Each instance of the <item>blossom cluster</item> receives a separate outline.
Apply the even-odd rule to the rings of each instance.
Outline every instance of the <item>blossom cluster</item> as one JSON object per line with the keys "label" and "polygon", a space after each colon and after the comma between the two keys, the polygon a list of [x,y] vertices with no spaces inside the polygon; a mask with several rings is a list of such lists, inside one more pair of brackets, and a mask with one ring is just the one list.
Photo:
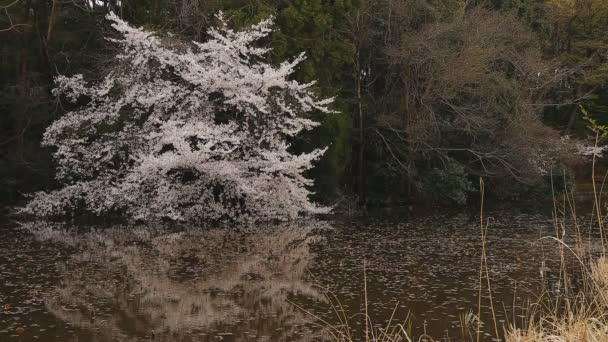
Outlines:
{"label": "blossom cluster", "polygon": [[305,116],[312,112],[332,113],[328,106],[333,99],[318,99],[309,88],[315,83],[301,84],[290,77],[304,56],[276,65],[266,63],[264,56],[270,51],[257,43],[271,32],[272,20],[266,20],[240,31],[230,29],[222,15],[218,15],[219,26],[209,31],[209,39],[204,42],[185,42],[131,26],[111,13],[107,18],[119,35],[120,39],[108,39],[120,47],[114,67],[101,82],[87,83],[82,75],[57,77],[54,93],[78,104],[87,102],[59,118],[45,131],[43,144],[54,148],[54,159],[57,164],[56,177],[63,187],[55,191],[37,193],[21,211],[43,217],[69,214],[81,210],[95,214],[120,213],[133,220],[145,221],[167,219],[190,222],[227,221],[287,220],[309,213],[327,213],[330,209],[310,202],[312,181],[303,175],[324,153],[325,148],[297,155],[291,153],[289,140],[300,132],[319,125]]}

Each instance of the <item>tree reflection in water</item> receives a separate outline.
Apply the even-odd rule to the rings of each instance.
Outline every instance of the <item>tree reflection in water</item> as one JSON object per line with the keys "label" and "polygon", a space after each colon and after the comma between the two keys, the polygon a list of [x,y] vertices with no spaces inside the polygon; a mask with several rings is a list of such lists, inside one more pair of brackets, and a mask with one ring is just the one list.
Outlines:
{"label": "tree reflection in water", "polygon": [[310,339],[309,317],[290,302],[301,295],[307,300],[324,301],[324,295],[307,280],[307,269],[313,258],[308,245],[321,239],[316,232],[330,228],[326,223],[315,221],[304,224],[285,224],[235,229],[206,229],[187,227],[149,226],[135,227],[117,226],[77,231],[65,225],[44,223],[30,223],[25,228],[33,233],[37,240],[59,244],[66,248],[70,256],[61,266],[62,279],[56,293],[46,299],[46,309],[61,320],[79,328],[80,332],[97,341],[137,339],[147,337],[159,341],[185,341],[210,339],[226,330],[232,333],[223,338],[283,340]]}

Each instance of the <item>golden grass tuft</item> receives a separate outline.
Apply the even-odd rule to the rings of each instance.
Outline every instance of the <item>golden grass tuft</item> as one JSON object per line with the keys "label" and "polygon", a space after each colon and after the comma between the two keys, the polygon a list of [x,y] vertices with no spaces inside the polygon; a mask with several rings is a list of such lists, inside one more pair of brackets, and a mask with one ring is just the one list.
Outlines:
{"label": "golden grass tuft", "polygon": [[[573,228],[577,238],[576,246],[570,247],[558,235],[555,239],[559,244],[562,257],[562,264],[564,264],[564,253],[572,253],[578,261],[582,278],[582,283],[575,293],[567,293],[561,296],[557,295],[548,295],[548,304],[541,304],[528,308],[528,322],[527,327],[517,327],[512,325],[505,333],[506,342],[608,342],[608,266],[604,211],[606,203],[602,201],[604,184],[599,189],[595,181],[595,155],[593,161],[593,173],[592,177],[594,194],[593,216],[597,219],[593,227],[599,231],[601,247],[601,256],[593,255],[590,248],[583,246],[581,233],[576,221],[576,212],[573,198],[564,193],[562,213],[570,212],[574,219]],[[558,211],[556,206],[555,213],[556,231],[562,230],[565,235],[566,226],[557,224]],[[565,266],[559,276],[563,284],[567,284],[568,279]]]}
{"label": "golden grass tuft", "polygon": [[528,326],[524,328],[511,327],[506,333],[506,342],[593,342],[608,341],[608,261],[604,256],[591,263],[586,285],[570,302],[566,302],[564,307],[561,311],[555,309],[538,312],[530,317]]}

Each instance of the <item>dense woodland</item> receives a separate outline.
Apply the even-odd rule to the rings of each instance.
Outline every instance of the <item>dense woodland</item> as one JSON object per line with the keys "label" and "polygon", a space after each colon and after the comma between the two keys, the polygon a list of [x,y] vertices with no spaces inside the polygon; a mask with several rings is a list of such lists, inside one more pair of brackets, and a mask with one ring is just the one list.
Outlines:
{"label": "dense woodland", "polygon": [[315,180],[316,199],[324,203],[355,203],[361,205],[397,205],[410,202],[464,204],[478,193],[478,178],[483,176],[493,197],[511,200],[529,199],[550,192],[549,176],[571,174],[580,164],[574,141],[583,141],[593,135],[582,116],[585,109],[601,124],[608,120],[608,0],[175,0],[0,0],[0,198],[5,204],[20,201],[27,192],[56,187],[50,149],[41,147],[43,130],[74,105],[52,95],[55,76],[83,73],[88,80],[98,80],[111,65],[114,48],[104,37],[113,35],[105,17],[110,11],[137,27],[174,34],[187,39],[205,41],[219,10],[236,30],[272,16],[275,20],[275,30],[262,42],[273,49],[265,58],[272,64],[292,59],[304,52],[308,58],[300,64],[292,77],[303,83],[318,79],[313,91],[323,98],[335,97],[334,114],[311,114],[321,125],[294,138],[295,153],[308,152],[328,145],[329,149],[308,176]]}

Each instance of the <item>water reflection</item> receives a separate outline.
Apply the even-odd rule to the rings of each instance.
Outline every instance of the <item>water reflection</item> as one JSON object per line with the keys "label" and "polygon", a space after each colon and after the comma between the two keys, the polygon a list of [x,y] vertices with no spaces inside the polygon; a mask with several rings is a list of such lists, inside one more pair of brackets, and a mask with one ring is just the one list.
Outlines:
{"label": "water reflection", "polygon": [[[369,311],[374,324],[384,325],[391,317],[393,310],[397,305],[397,318],[412,314],[414,330],[417,334],[427,333],[434,337],[458,341],[461,337],[461,315],[471,312],[477,313],[481,243],[478,216],[462,214],[443,214],[404,220],[381,219],[336,226],[334,230],[328,231],[322,244],[313,246],[313,251],[322,250],[325,255],[342,257],[329,257],[316,260],[311,271],[334,293],[338,293],[342,304],[350,314],[363,311],[363,282],[362,259],[367,258]],[[505,213],[491,215],[487,246],[487,261],[492,283],[493,298],[498,324],[501,331],[512,322],[520,324],[525,320],[523,308],[535,301],[543,286],[539,270],[543,263],[553,271],[552,278],[559,278],[559,250],[554,241],[540,240],[541,236],[554,235],[551,218],[540,215],[516,215]],[[494,334],[488,295],[484,289],[482,304],[483,340],[491,340]],[[575,259],[569,264],[578,267]],[[566,238],[571,240],[573,231]],[[360,319],[355,325],[363,325]]]}
{"label": "water reflection", "polygon": [[[81,227],[33,222],[18,229],[0,229],[0,305],[0,341],[265,341],[324,340],[324,331],[313,324],[313,317],[297,308],[301,307],[333,324],[339,324],[337,316],[324,298],[327,291],[337,297],[355,329],[362,324],[363,298],[363,259],[367,259],[369,311],[374,323],[383,325],[388,320],[398,302],[397,319],[412,313],[415,332],[459,340],[460,328],[459,315],[477,310],[480,252],[479,219],[476,215],[446,214],[414,218],[386,218],[328,223],[313,221],[304,223],[233,229],[203,229],[196,227],[144,226]],[[511,322],[522,323],[523,308],[543,287],[540,269],[558,270],[559,254],[554,242],[538,238],[554,234],[552,219],[545,216],[494,213],[488,236],[488,261],[499,328]],[[487,294],[482,312],[484,340],[490,340],[492,331]],[[572,240],[572,232],[567,231],[566,238]]]}
{"label": "water reflection", "polygon": [[225,340],[262,340],[291,341],[310,336],[308,317],[289,301],[300,296],[312,301],[323,301],[323,295],[306,280],[306,271],[313,257],[308,246],[320,240],[319,231],[328,227],[318,221],[313,224],[272,226],[233,230],[222,229],[204,230],[191,228],[173,229],[165,227],[113,227],[85,232],[76,232],[62,226],[36,223],[25,226],[38,241],[58,243],[69,250],[70,257],[59,265],[60,285],[54,293],[46,298],[46,310],[61,321],[75,327],[79,338],[94,341],[129,340],[133,338],[172,341],[211,340],[219,336]]}

